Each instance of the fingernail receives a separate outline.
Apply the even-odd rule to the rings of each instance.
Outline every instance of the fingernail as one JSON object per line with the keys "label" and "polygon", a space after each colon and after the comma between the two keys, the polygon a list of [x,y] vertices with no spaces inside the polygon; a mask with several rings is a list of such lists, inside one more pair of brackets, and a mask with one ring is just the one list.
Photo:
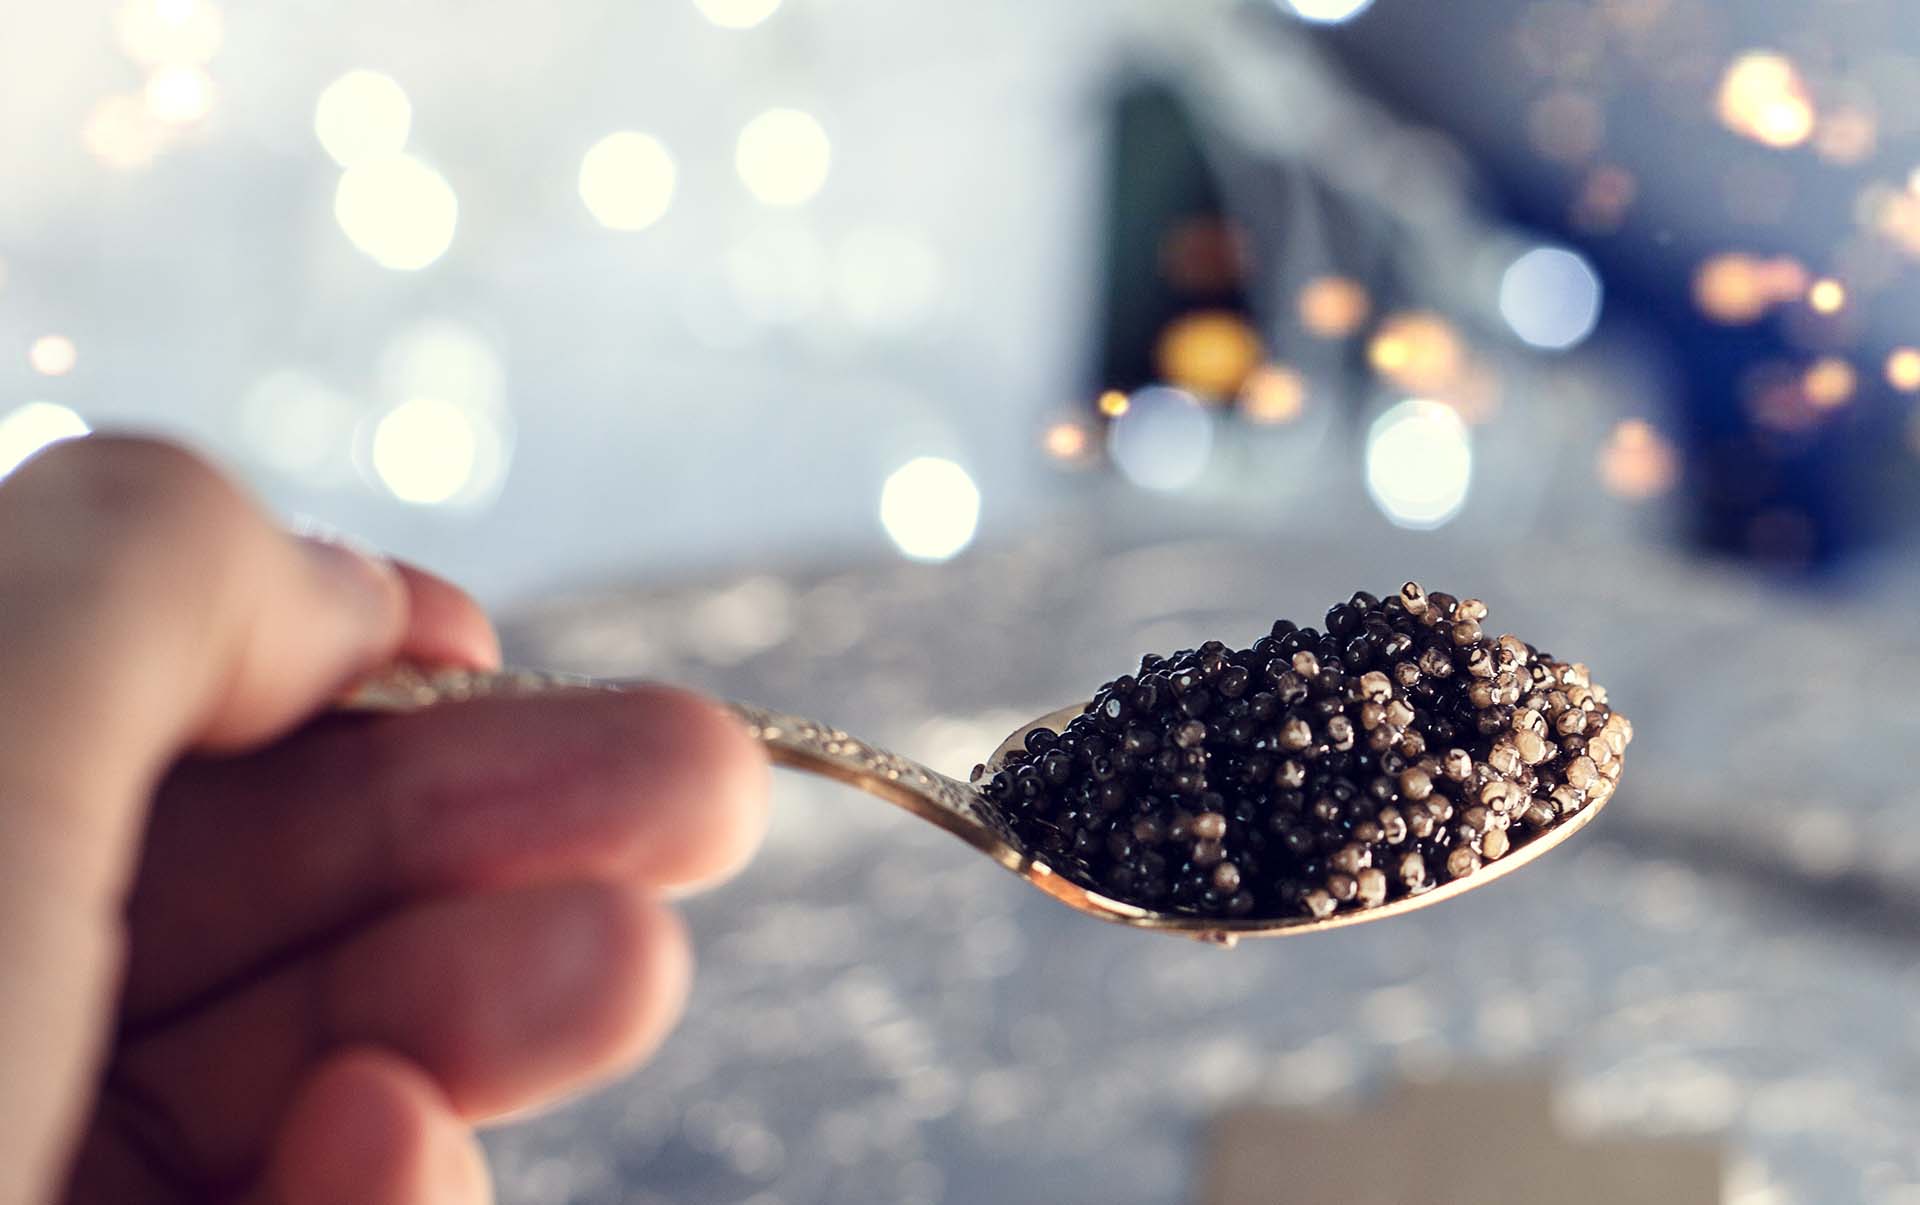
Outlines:
{"label": "fingernail", "polygon": [[374,561],[384,563],[385,559],[373,544],[312,515],[301,513],[293,516],[288,526],[292,534],[304,540],[317,543],[344,546]]}

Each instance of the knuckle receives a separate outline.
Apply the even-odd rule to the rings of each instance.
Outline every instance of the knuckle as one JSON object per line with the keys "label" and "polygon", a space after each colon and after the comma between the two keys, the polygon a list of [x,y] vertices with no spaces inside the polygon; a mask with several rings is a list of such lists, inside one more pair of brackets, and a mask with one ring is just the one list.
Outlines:
{"label": "knuckle", "polygon": [[156,552],[199,559],[221,557],[245,541],[252,523],[252,510],[235,486],[207,460],[176,444],[151,438],[96,436],[51,449],[36,467],[38,479],[68,505],[71,521],[85,532],[96,556],[141,557]]}

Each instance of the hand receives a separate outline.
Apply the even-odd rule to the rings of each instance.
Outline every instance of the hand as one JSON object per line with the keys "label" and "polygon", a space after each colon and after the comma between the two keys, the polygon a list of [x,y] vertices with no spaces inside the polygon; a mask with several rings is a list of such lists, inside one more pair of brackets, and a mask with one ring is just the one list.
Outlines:
{"label": "hand", "polygon": [[146,441],[97,437],[53,448],[0,485],[0,1205],[228,1200],[253,1205],[390,1205],[487,1201],[489,1184],[471,1126],[581,1088],[636,1063],[659,1042],[679,1011],[691,968],[685,936],[658,893],[717,880],[745,861],[764,823],[765,761],[737,725],[708,703],[665,689],[477,701],[405,716],[320,715],[348,682],[396,658],[484,667],[498,661],[493,632],[467,597],[433,577],[283,534],[228,482],[185,452]]}

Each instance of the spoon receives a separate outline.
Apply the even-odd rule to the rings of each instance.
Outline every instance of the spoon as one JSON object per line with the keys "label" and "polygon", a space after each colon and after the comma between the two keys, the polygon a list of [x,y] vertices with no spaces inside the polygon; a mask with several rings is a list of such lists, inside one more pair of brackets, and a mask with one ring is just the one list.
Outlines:
{"label": "spoon", "polygon": [[[1231,947],[1244,937],[1283,936],[1332,929],[1399,916],[1475,890],[1534,861],[1590,823],[1607,801],[1600,800],[1530,835],[1517,836],[1509,852],[1467,876],[1369,908],[1339,911],[1323,916],[1244,918],[1188,915],[1147,909],[1097,893],[1054,871],[1037,851],[1025,847],[978,787],[990,779],[1036,728],[1059,732],[1086,709],[1084,702],[1047,713],[1013,731],[974,773],[972,783],[956,780],[820,721],[779,713],[747,703],[727,704],[776,764],[840,781],[893,804],[950,833],[1059,902],[1101,920]],[[401,666],[357,688],[342,704],[348,711],[403,712],[481,696],[534,694],[563,689],[620,689],[617,683],[534,671],[477,672],[462,670],[427,671]]]}

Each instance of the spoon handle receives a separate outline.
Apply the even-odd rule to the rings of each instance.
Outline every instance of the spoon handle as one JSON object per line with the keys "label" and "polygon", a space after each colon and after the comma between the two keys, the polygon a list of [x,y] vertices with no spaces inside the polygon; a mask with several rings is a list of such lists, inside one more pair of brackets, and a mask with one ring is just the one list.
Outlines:
{"label": "spoon handle", "polygon": [[[973,787],[820,721],[776,712],[750,704],[729,702],[726,707],[741,719],[751,737],[763,744],[774,763],[839,781],[887,801],[963,839],[1010,870],[1024,874],[1030,862],[1003,835]],[[619,684],[590,678],[527,670],[484,672],[464,670],[427,671],[400,665],[358,686],[339,704],[342,710],[370,712],[410,712],[443,703],[490,696],[536,694],[558,690],[619,690]]]}

